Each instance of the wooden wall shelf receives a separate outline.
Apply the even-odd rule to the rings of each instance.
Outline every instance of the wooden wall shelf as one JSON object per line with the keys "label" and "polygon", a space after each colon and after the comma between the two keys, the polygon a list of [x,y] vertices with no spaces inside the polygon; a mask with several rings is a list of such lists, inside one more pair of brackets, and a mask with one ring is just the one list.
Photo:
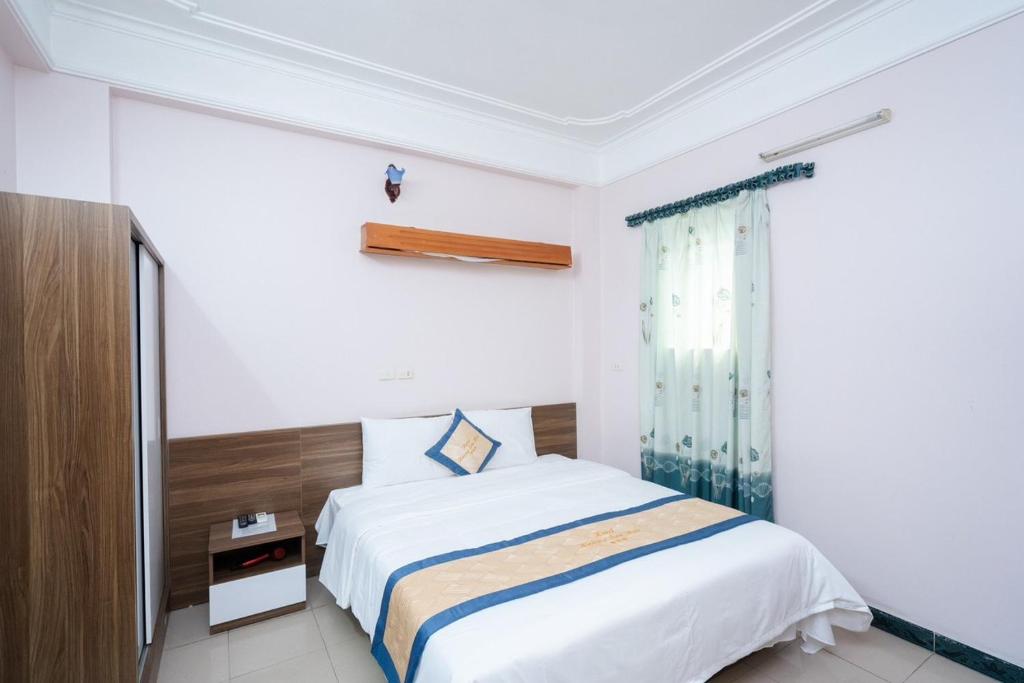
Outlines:
{"label": "wooden wall shelf", "polygon": [[444,258],[483,263],[512,265],[548,269],[564,269],[572,267],[572,255],[570,246],[472,235],[368,222],[362,226],[361,253],[423,258]]}

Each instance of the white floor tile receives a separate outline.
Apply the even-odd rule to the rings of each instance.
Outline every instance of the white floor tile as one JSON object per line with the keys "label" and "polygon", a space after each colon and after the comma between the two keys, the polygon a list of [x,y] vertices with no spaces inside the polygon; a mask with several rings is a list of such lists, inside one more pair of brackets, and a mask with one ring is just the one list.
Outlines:
{"label": "white floor tile", "polygon": [[764,674],[754,669],[744,669],[739,672],[736,678],[730,679],[728,683],[778,683]]}
{"label": "white floor tile", "polygon": [[336,604],[335,598],[326,587],[324,587],[317,577],[312,577],[307,580],[307,609],[315,609],[327,605],[332,605]]}
{"label": "white floor tile", "polygon": [[709,679],[709,683],[732,683],[740,672],[747,669],[746,664],[742,661],[733,664],[720,671]]}
{"label": "white floor tile", "polygon": [[302,611],[233,630],[228,633],[231,674],[237,676],[271,666],[302,655],[324,649],[324,643],[315,619],[310,611]]}
{"label": "white floor tile", "polygon": [[777,654],[773,654],[761,660],[753,667],[755,671],[781,683],[882,683],[882,679],[824,650],[812,655],[805,654],[799,646],[785,648]]}
{"label": "white floor tile", "polygon": [[[170,613],[166,645],[160,665],[158,683],[224,683],[229,680],[250,683],[285,681],[297,683],[380,683],[385,677],[369,651],[370,641],[349,611],[336,606],[326,589],[317,593],[312,579],[310,586],[311,609],[251,625],[212,637],[208,636],[208,612],[206,604]],[[837,645],[815,655],[806,655],[793,640],[756,653],[714,675],[712,683],[915,683],[991,683],[991,679],[881,631],[872,628],[864,634],[837,631]],[[326,594],[327,604],[317,604]]]}
{"label": "white floor tile", "polygon": [[751,668],[756,668],[769,659],[772,655],[776,655],[791,647],[798,647],[795,640],[786,641],[780,642],[771,647],[756,651],[740,662]]}
{"label": "white floor tile", "polygon": [[742,660],[727,667],[713,676],[708,683],[734,683],[745,674],[753,671],[746,660]]}
{"label": "white floor tile", "polygon": [[168,624],[165,644],[165,648],[169,649],[195,642],[210,637],[209,630],[209,613],[208,604],[191,606],[187,608],[171,611],[168,616]]}
{"label": "white floor tile", "polygon": [[365,635],[359,638],[353,638],[328,645],[328,653],[334,666],[334,669],[340,683],[382,683],[385,679],[384,674],[370,652],[370,638]]}
{"label": "white floor tile", "polygon": [[344,610],[334,604],[316,608],[313,612],[322,634],[327,645],[344,640],[366,636],[358,622],[349,610]]}
{"label": "white floor tile", "polygon": [[158,683],[222,683],[229,680],[228,634],[220,634],[197,642],[165,651],[162,655],[159,668]]}
{"label": "white floor tile", "polygon": [[832,653],[892,683],[902,683],[931,655],[930,651],[875,628],[871,628],[862,634],[836,628],[837,645],[827,648]]}
{"label": "white floor tile", "polygon": [[976,672],[946,658],[934,654],[926,660],[922,666],[907,679],[906,683],[992,683],[993,679]]}
{"label": "white floor tile", "polygon": [[279,663],[266,668],[231,679],[232,683],[279,683],[283,682],[306,683],[338,683],[331,662],[325,650],[321,650]]}

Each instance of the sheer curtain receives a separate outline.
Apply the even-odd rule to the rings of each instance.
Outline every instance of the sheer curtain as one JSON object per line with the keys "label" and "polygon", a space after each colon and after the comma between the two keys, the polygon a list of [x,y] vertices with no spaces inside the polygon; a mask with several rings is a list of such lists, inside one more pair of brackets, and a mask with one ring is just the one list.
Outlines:
{"label": "sheer curtain", "polygon": [[645,479],[771,520],[773,516],[771,469],[771,406],[769,248],[770,215],[765,189],[741,191],[737,197],[646,224],[640,308],[641,354],[640,377],[642,474]]}

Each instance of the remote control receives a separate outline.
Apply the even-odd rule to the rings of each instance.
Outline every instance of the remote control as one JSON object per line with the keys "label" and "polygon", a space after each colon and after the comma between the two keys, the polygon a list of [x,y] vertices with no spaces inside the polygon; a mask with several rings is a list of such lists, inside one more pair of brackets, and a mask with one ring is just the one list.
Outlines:
{"label": "remote control", "polygon": [[267,519],[267,512],[260,512],[256,514],[256,524],[262,524],[266,523]]}
{"label": "remote control", "polygon": [[248,527],[248,519],[247,515],[243,514],[238,516],[238,525],[239,529]]}
{"label": "remote control", "polygon": [[247,517],[247,521],[249,525],[255,525],[256,523],[256,517],[255,513],[249,513]]}

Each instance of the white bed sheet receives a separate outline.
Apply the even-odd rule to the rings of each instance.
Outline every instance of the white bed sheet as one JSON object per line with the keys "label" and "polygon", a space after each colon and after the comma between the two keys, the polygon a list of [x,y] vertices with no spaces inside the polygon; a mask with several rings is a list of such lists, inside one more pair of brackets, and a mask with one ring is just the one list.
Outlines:
{"label": "white bed sheet", "polygon": [[[760,648],[801,635],[809,653],[833,642],[831,626],[866,631],[872,618],[866,604],[839,572],[803,537],[782,527],[759,520],[695,542],[639,558],[575,582],[477,612],[438,631],[428,641],[416,677],[417,683],[454,682],[704,681],[725,666]],[[342,607],[350,607],[367,634],[374,631],[386,578],[402,565],[440,553],[483,545],[592,515],[638,505],[674,492],[600,464],[548,455],[531,464],[477,474],[366,490],[358,486],[332,492],[317,522],[318,544],[327,546],[320,579]]]}

